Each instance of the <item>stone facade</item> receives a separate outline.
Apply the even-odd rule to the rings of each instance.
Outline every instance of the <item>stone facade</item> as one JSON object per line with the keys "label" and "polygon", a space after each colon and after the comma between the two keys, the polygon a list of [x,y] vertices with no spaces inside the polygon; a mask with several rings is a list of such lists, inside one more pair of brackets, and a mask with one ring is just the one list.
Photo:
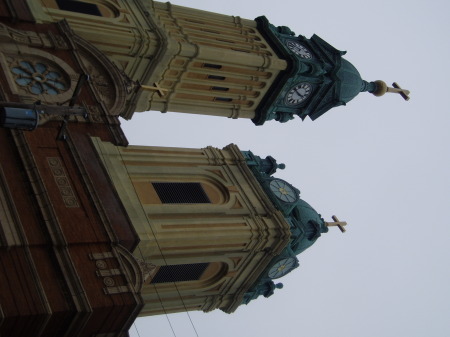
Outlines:
{"label": "stone facade", "polygon": [[[128,145],[115,112],[121,110],[124,100],[120,92],[125,89],[123,77],[112,71],[112,64],[87,42],[75,35],[65,23],[49,24],[35,24],[30,22],[31,15],[24,2],[0,1],[2,17],[0,21],[0,99],[3,107],[24,104],[36,104],[35,109],[41,111],[37,129],[32,132],[0,128],[1,149],[0,160],[0,335],[9,336],[124,336],[144,304],[140,294],[144,279],[139,263],[131,254],[139,240],[107,175],[99,161],[89,135],[120,145]],[[89,71],[89,64],[94,64],[99,74],[107,71],[110,77],[101,84],[98,76],[77,89],[79,76]],[[75,106],[82,106],[87,116],[54,113],[67,108],[75,93]]]}
{"label": "stone facade", "polygon": [[38,22],[47,23],[66,20],[75,33],[102,51],[122,71],[134,82],[136,89],[127,102],[127,106],[120,114],[126,118],[131,118],[134,112],[153,110],[165,112],[169,111],[220,116],[232,118],[255,118],[255,110],[261,101],[269,92],[270,87],[280,73],[286,69],[288,63],[281,59],[258,31],[256,22],[238,17],[218,14],[149,0],[141,1],[108,0],[96,5],[100,14],[95,16],[61,10],[54,0],[31,1],[34,16]]}
{"label": "stone facade", "polygon": [[[114,184],[141,241],[134,253],[135,257],[154,264],[156,269],[166,265],[190,265],[198,263],[211,264],[199,279],[186,282],[153,284],[151,276],[142,291],[146,304],[141,314],[146,315],[183,311],[187,309],[208,311],[219,308],[231,314],[242,303],[244,294],[267,267],[270,261],[288,245],[290,238],[290,228],[280,211],[275,208],[254,176],[237,146],[231,145],[221,150],[211,147],[200,149],[166,148],[141,146],[118,147],[94,138],[95,146]],[[208,199],[186,203],[172,203],[161,198],[161,192],[155,189],[155,184],[178,184],[198,184],[206,195]],[[158,303],[159,299],[164,303],[164,309]]]}

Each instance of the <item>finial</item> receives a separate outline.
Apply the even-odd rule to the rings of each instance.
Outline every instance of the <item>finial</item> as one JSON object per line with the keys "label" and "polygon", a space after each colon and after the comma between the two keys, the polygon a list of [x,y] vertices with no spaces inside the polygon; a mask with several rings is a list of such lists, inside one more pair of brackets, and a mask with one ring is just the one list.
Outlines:
{"label": "finial", "polygon": [[333,214],[332,219],[335,221],[333,222],[325,222],[325,225],[328,227],[332,226],[336,226],[340,229],[342,233],[343,233],[347,230],[343,227],[347,225],[347,222],[343,222],[339,221],[339,219],[334,215]]}
{"label": "finial", "polygon": [[394,87],[388,87],[386,83],[383,81],[378,80],[373,82],[376,84],[376,89],[371,93],[378,97],[383,95],[387,92],[400,94],[407,102],[410,98],[409,96],[410,92],[409,90],[403,89],[395,82],[391,85]]}

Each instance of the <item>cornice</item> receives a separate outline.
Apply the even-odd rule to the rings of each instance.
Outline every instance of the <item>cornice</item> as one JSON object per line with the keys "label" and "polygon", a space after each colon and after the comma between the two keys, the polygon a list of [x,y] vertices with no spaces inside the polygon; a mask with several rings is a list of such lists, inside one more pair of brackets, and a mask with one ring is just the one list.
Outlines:
{"label": "cornice", "polygon": [[[134,2],[144,15],[143,16],[150,29],[158,36],[160,45],[157,49],[156,54],[152,55],[152,61],[142,74],[140,79],[144,83],[153,83],[152,79],[154,76],[156,69],[161,67],[161,65],[167,57],[169,36],[165,31],[156,24],[156,20],[148,9],[148,6],[153,6],[153,0],[144,1],[151,4],[145,5],[142,0],[134,0]],[[148,96],[148,92],[137,89],[130,95],[126,109],[121,112],[121,117],[130,120],[134,114],[138,110],[138,104],[143,98],[142,97]],[[144,99],[147,103],[149,99]],[[168,64],[170,61],[164,62]]]}

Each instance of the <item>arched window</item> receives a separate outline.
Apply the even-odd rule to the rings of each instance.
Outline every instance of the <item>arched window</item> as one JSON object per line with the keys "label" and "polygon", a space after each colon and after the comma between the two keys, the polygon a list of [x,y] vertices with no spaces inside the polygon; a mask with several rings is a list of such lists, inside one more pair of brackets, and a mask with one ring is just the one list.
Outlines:
{"label": "arched window", "polygon": [[74,12],[85,14],[98,16],[102,16],[102,13],[100,11],[99,7],[95,4],[74,0],[56,0],[59,9]]}
{"label": "arched window", "polygon": [[149,283],[152,284],[158,284],[176,282],[199,281],[203,284],[211,284],[211,282],[215,282],[220,279],[226,274],[228,269],[226,264],[221,262],[211,262],[209,263],[193,263],[189,264],[167,265],[161,266]]}
{"label": "arched window", "polygon": [[200,183],[186,182],[153,182],[152,184],[158,196],[162,203],[169,204],[175,204],[212,203]]}
{"label": "arched window", "polygon": [[177,282],[192,281],[199,280],[207,268],[210,263],[196,263],[192,264],[169,265],[161,266],[157,273],[154,277],[151,282],[152,284],[161,283]]}
{"label": "arched window", "polygon": [[68,0],[67,0],[54,0],[58,9],[71,12],[110,18],[117,17],[119,13],[117,9],[114,5],[110,4],[102,3],[95,3],[95,1]]}

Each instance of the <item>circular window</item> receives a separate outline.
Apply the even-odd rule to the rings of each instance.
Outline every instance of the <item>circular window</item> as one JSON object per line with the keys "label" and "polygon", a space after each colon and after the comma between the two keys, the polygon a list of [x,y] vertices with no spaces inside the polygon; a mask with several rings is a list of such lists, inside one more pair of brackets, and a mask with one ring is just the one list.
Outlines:
{"label": "circular window", "polygon": [[45,94],[50,95],[57,95],[67,90],[68,86],[67,82],[64,78],[61,73],[55,70],[43,63],[37,62],[35,63],[28,61],[21,60],[15,65],[11,69],[15,76],[15,82],[22,87],[27,87],[32,94],[39,95]]}

